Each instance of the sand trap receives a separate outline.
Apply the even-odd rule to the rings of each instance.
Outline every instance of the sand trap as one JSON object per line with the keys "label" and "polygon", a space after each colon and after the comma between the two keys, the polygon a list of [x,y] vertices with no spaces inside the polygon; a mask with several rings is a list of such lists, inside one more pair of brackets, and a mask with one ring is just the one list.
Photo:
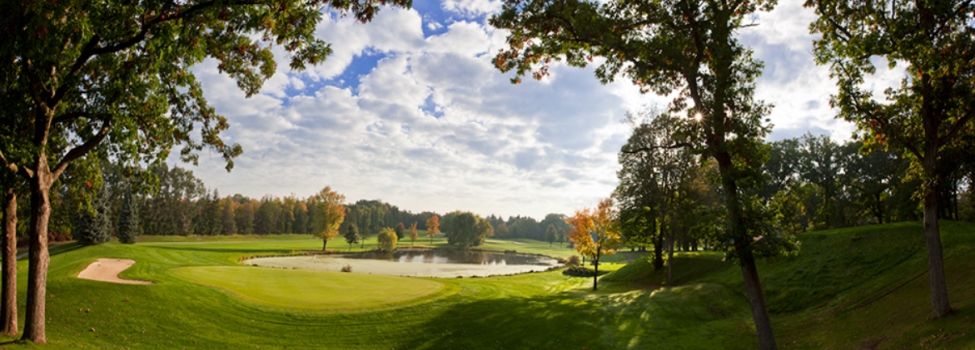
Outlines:
{"label": "sand trap", "polygon": [[78,274],[78,278],[107,282],[125,284],[152,284],[152,281],[128,280],[119,278],[119,273],[135,264],[135,260],[125,259],[100,259],[92,263]]}

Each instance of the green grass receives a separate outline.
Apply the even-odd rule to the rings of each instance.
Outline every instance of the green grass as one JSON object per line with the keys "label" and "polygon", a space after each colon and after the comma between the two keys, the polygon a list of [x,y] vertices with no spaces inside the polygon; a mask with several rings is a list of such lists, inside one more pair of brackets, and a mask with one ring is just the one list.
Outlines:
{"label": "green grass", "polygon": [[206,266],[204,267],[186,267],[171,269],[170,274],[192,282],[223,289],[252,302],[275,307],[320,311],[359,310],[384,307],[418,299],[439,292],[444,285],[434,280],[376,275],[366,275],[335,272],[299,270],[289,270],[255,267],[225,266]]}
{"label": "green grass", "polygon": [[[606,259],[599,269],[612,272],[600,278],[600,291],[591,292],[592,278],[565,277],[558,271],[488,278],[426,279],[257,268],[238,265],[240,257],[321,249],[321,241],[306,235],[167,238],[130,245],[111,243],[90,247],[70,244],[53,248],[48,284],[47,315],[48,344],[19,346],[58,349],[97,348],[226,348],[453,349],[671,349],[756,348],[756,341],[739,269],[715,253],[679,253],[674,260],[675,284],[666,285],[666,270],[654,272],[646,254],[620,254]],[[801,235],[802,251],[798,256],[760,264],[759,270],[781,348],[975,348],[975,344],[975,224],[942,223],[950,298],[957,313],[943,320],[930,320],[924,247],[920,224],[908,223],[816,232]],[[96,258],[130,258],[138,262],[121,277],[155,281],[154,285],[121,285],[77,279],[76,274]],[[483,248],[563,256],[574,255],[572,250],[530,240],[512,241],[489,239]],[[19,261],[20,308],[24,307],[27,264]],[[349,247],[337,238],[328,247],[343,251]],[[446,245],[439,235],[432,246]],[[606,262],[613,261],[635,260],[628,264]],[[0,342],[16,339],[0,336]]]}

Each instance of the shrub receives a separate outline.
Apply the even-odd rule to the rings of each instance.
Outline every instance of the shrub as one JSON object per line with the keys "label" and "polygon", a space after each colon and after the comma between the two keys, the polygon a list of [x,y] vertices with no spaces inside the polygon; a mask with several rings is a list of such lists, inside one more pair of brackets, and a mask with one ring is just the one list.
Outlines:
{"label": "shrub", "polygon": [[595,276],[595,271],[591,269],[585,267],[579,266],[572,266],[563,271],[564,276],[565,275],[579,277],[591,277]]}
{"label": "shrub", "polygon": [[396,249],[398,238],[394,230],[389,228],[383,228],[379,233],[377,238],[378,242],[378,246],[379,250],[383,251],[390,252]]}
{"label": "shrub", "polygon": [[341,272],[352,272],[352,268],[350,264],[347,264],[341,268]]}
{"label": "shrub", "polygon": [[574,255],[570,257],[569,257],[564,264],[567,266],[577,266],[581,265],[581,262],[579,256]]}

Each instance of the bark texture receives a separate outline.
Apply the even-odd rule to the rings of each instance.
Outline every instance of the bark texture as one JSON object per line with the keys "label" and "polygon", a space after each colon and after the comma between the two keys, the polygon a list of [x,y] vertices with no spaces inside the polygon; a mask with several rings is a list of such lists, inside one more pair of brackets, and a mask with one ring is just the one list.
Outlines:
{"label": "bark texture", "polygon": [[16,214],[17,208],[17,197],[12,185],[5,192],[3,216],[3,235],[2,239],[3,251],[2,262],[3,266],[2,275],[2,290],[0,290],[0,325],[0,333],[8,335],[14,335],[18,334],[17,293],[17,261],[16,234],[17,218]]}

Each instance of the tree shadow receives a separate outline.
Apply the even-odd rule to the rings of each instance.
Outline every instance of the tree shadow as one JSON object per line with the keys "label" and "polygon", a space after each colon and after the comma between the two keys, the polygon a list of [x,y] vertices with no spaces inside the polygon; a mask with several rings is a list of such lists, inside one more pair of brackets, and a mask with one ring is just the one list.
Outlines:
{"label": "tree shadow", "polygon": [[[754,348],[757,344],[747,316],[747,301],[732,297],[728,302],[729,291],[721,285],[702,285],[654,290],[637,290],[621,293],[595,293],[576,291],[529,297],[511,297],[452,304],[416,330],[417,337],[404,342],[405,348],[508,349],[589,349],[620,348],[644,349],[649,348]],[[713,297],[722,297],[722,301],[708,301]]]}

